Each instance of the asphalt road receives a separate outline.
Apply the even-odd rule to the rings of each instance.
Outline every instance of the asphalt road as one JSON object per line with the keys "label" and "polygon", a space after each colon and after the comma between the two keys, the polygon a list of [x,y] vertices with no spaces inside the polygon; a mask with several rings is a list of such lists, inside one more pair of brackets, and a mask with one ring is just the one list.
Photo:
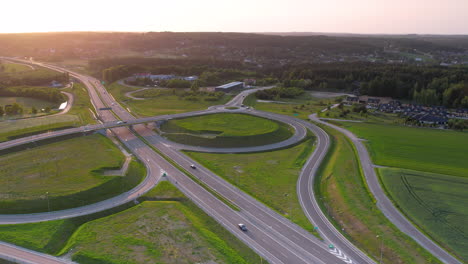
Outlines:
{"label": "asphalt road", "polygon": [[[256,207],[248,203],[239,204],[240,212],[234,211],[216,198],[209,192],[183,174],[132,134],[128,128],[115,128],[111,129],[131,151],[144,162],[148,169],[148,175],[144,181],[138,188],[115,198],[85,207],[47,213],[20,215],[0,215],[0,223],[18,223],[42,221],[66,218],[91,213],[95,210],[102,210],[113,207],[127,199],[135,198],[151,188],[157,183],[162,170],[167,172],[170,180],[174,182],[183,192],[209,214],[264,258],[271,263],[342,263],[341,259],[330,253],[326,245],[308,233],[272,211],[257,202]],[[121,119],[130,121],[136,119],[119,105],[98,81],[90,77],[80,75],[75,73],[70,74],[80,79],[88,88],[91,99],[96,109],[112,105],[113,111]],[[222,189],[220,184],[219,189],[213,188],[223,196],[235,195],[236,200],[246,199],[256,202],[253,198],[239,191],[226,186]],[[112,122],[117,120],[111,111],[98,111],[98,118],[105,122]],[[143,125],[134,125],[132,129],[144,137],[155,133]],[[245,223],[250,230],[244,233],[237,228],[237,223]],[[58,71],[62,70],[54,66],[49,66]],[[259,210],[260,206],[266,210]],[[57,131],[50,134],[61,133]]]}
{"label": "asphalt road", "polygon": [[[325,243],[317,239],[304,230],[231,185],[198,164],[198,169],[192,172],[214,190],[237,205],[241,210],[237,212],[232,210],[153,151],[126,128],[113,128],[112,130],[145,164],[149,168],[147,177],[143,183],[139,185],[136,192],[123,194],[115,199],[114,203],[122,202],[126,199],[132,200],[156,185],[162,170],[167,171],[170,179],[190,198],[215,219],[271,263],[375,263],[355,247],[335,229],[322,213],[314,197],[312,185],[315,173],[328,148],[329,142],[328,136],[319,128],[311,123],[280,115],[241,108],[240,110],[271,118],[285,118],[282,122],[291,123],[299,122],[317,135],[317,148],[305,166],[298,181],[298,195],[302,206],[310,221],[319,227],[319,231],[325,239]],[[125,108],[120,106],[96,79],[71,72],[88,87],[91,99],[96,108],[111,106],[114,113],[120,118],[130,123],[143,121],[135,119]],[[154,132],[143,125],[134,125],[132,129],[181,166],[188,168],[194,161],[181,153],[170,144],[161,140]],[[109,199],[98,205],[92,205],[88,208],[84,207],[55,212],[28,215],[22,219],[20,215],[12,216],[4,221],[21,222],[30,217],[37,219],[57,219],[70,217],[77,213],[85,214],[109,206],[113,207]],[[212,107],[208,110],[156,118],[173,118],[189,116],[211,112],[220,112],[222,107]],[[240,106],[247,95],[256,90],[250,90],[238,95],[225,106]],[[99,118],[105,122],[117,122],[115,116],[109,111],[98,111]],[[241,222],[249,226],[249,231],[245,233],[238,230],[236,225]],[[326,247],[329,242],[337,247],[332,250]],[[51,132],[51,137],[59,135],[61,131]],[[54,66],[44,65],[59,71],[64,71]],[[154,118],[147,118],[148,122],[156,120]],[[387,199],[382,190],[379,194]],[[3,218],[8,216],[0,216],[0,224]]]}
{"label": "asphalt road", "polygon": [[318,119],[316,113],[308,117],[314,121],[331,127],[346,135],[353,143],[356,147],[357,151],[367,184],[370,190],[377,202],[378,207],[389,220],[403,232],[412,238],[437,258],[445,263],[454,264],[461,264],[461,262],[443,249],[420,231],[397,209],[386,195],[380,184],[368,151],[367,149],[360,139],[348,130],[324,121]]}

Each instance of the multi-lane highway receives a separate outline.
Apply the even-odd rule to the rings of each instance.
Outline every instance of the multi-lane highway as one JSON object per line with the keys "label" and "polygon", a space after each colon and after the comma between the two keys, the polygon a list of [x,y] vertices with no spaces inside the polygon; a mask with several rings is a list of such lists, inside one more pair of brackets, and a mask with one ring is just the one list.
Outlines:
{"label": "multi-lane highway", "polygon": [[[209,186],[223,196],[239,201],[244,199],[250,202],[236,203],[240,207],[240,212],[231,209],[205,189],[191,180],[141,141],[127,128],[113,128],[112,130],[119,138],[138,158],[144,162],[148,169],[148,176],[143,183],[139,185],[136,192],[132,191],[94,205],[55,212],[26,215],[0,215],[0,222],[9,223],[17,223],[50,220],[71,217],[92,212],[136,197],[154,186],[159,179],[162,170],[167,172],[170,180],[174,182],[182,191],[205,211],[253,249],[270,263],[342,263],[341,259],[331,253],[327,245],[281,216],[267,208],[242,192],[223,182],[215,181],[220,184],[225,188]],[[89,90],[89,94],[101,120],[105,122],[112,122],[116,120],[114,114],[123,120],[130,122],[135,119],[131,114],[118,104],[99,82],[91,77],[70,72],[72,76],[81,80]],[[154,132],[143,125],[134,125],[133,130],[145,137],[154,135]],[[243,222],[250,228],[246,234],[237,228],[237,224]],[[113,112],[97,110],[111,105]],[[65,70],[53,66],[43,65],[61,71]],[[256,202],[253,207],[251,202]],[[264,207],[263,211],[258,209]]]}
{"label": "multi-lane highway", "polygon": [[[144,181],[134,189],[111,199],[83,207],[47,213],[20,215],[0,215],[0,223],[18,223],[42,221],[72,217],[99,211],[136,199],[157,184],[162,171],[166,171],[170,180],[191,199],[206,212],[271,263],[375,263],[371,259],[353,245],[335,229],[321,211],[316,201],[312,188],[315,174],[329,146],[329,136],[318,127],[309,122],[281,115],[243,108],[242,103],[246,96],[255,90],[248,90],[238,95],[224,106],[211,107],[207,110],[168,116],[162,116],[143,119],[137,119],[115,101],[97,79],[70,71],[72,76],[81,80],[88,89],[90,97],[103,124],[71,129],[67,131],[56,131],[45,134],[3,143],[0,146],[10,147],[42,139],[55,137],[68,133],[77,133],[98,129],[111,128],[118,137],[148,168],[148,174]],[[180,171],[138,138],[133,132],[138,134],[164,154],[179,165],[187,168],[195,162],[178,150],[191,148],[164,140],[150,129],[140,123],[152,122],[160,120],[226,111],[225,106],[235,106],[241,111],[287,123],[294,127],[295,133],[292,139],[276,144],[254,148],[230,149],[196,148],[193,150],[215,152],[245,152],[271,149],[296,143],[305,136],[306,129],[311,130],[317,137],[316,149],[301,172],[297,187],[298,196],[304,211],[309,219],[318,229],[325,241],[321,241],[288,220],[198,164],[198,169],[191,172],[208,186],[240,208],[240,211],[234,211]],[[241,222],[247,224],[250,230],[246,233],[240,231],[236,225]],[[40,65],[62,72],[66,70],[50,65]],[[114,127],[133,124],[133,129]],[[112,111],[98,109],[111,106]],[[121,125],[116,116],[127,123]],[[331,243],[336,248],[328,248]],[[459,263],[449,261],[446,263]]]}

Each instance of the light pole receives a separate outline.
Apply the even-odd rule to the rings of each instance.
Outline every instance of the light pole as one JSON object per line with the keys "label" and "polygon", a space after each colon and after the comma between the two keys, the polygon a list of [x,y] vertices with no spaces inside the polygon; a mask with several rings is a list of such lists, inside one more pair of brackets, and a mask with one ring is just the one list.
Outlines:
{"label": "light pole", "polygon": [[379,237],[381,238],[380,253],[380,259],[379,264],[383,263],[382,262],[383,256],[383,237],[382,235],[378,235],[375,237],[379,238]]}
{"label": "light pole", "polygon": [[50,207],[49,196],[49,192],[46,192],[47,203],[48,207],[48,212],[50,212]]}

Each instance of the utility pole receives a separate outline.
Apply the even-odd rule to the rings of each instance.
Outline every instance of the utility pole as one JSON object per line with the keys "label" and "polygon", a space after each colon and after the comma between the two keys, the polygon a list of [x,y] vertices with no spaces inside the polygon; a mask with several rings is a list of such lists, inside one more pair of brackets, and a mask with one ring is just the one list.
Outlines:
{"label": "utility pole", "polygon": [[50,212],[50,207],[49,196],[49,192],[46,192],[47,203],[48,207],[48,212]]}

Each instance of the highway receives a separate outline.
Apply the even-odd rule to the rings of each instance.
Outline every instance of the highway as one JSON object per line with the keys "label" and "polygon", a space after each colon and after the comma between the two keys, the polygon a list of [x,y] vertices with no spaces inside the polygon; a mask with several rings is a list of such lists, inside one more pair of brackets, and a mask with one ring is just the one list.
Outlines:
{"label": "highway", "polygon": [[[156,185],[159,180],[162,171],[167,171],[169,180],[206,212],[263,257],[271,263],[375,263],[371,259],[349,242],[328,220],[321,211],[316,201],[312,188],[315,174],[329,147],[329,136],[320,128],[309,122],[281,115],[259,111],[242,107],[242,103],[246,96],[256,90],[248,90],[238,95],[224,106],[211,107],[207,110],[168,116],[151,117],[144,119],[137,119],[115,101],[97,79],[71,72],[72,76],[81,80],[87,87],[92,101],[103,124],[77,128],[73,133],[85,132],[90,130],[110,128],[119,138],[148,168],[148,175],[138,187],[126,193],[105,201],[88,206],[55,212],[23,215],[0,215],[0,223],[11,223],[34,222],[66,218],[103,210],[135,199]],[[303,209],[309,219],[318,229],[325,241],[319,240],[304,230],[195,162],[178,150],[188,149],[211,152],[240,152],[259,151],[252,148],[232,149],[222,149],[190,147],[167,141],[140,123],[152,122],[172,118],[177,118],[203,114],[223,112],[227,106],[240,108],[234,112],[244,112],[281,121],[292,125],[295,131],[294,140],[281,142],[277,147],[293,144],[305,136],[306,129],[312,130],[317,137],[316,148],[304,167],[298,180],[297,191]],[[181,166],[190,169],[190,164],[197,164],[197,170],[190,171],[208,186],[240,208],[239,212],[233,210],[173,166],[132,133],[134,131],[168,157]],[[250,228],[246,234],[237,228],[237,223],[243,222]],[[358,151],[364,169],[366,160],[365,153],[370,165],[368,154],[363,146],[365,154]],[[58,136],[66,131],[55,131],[42,136],[50,138]],[[14,143],[4,143],[19,145],[39,139],[26,138]],[[376,180],[376,193],[388,200]],[[65,70],[52,65],[39,64],[61,72]],[[441,255],[434,254],[448,263],[457,263]],[[392,214],[389,216],[384,212],[390,220],[401,221],[398,217]],[[125,124],[118,124],[117,117],[128,122]],[[97,110],[104,107],[112,107],[112,111]],[[131,129],[116,126],[134,124]],[[329,249],[327,244],[333,244],[335,248]],[[272,145],[265,149],[270,149],[276,147]],[[399,213],[389,201],[391,207]],[[423,239],[428,239],[421,234]]]}
{"label": "highway", "polygon": [[[343,263],[341,259],[330,253],[327,245],[274,212],[270,211],[260,210],[258,206],[266,207],[257,202],[257,206],[251,206],[247,203],[237,205],[241,208],[240,212],[234,211],[215,197],[209,192],[182,173],[140,140],[127,128],[113,128],[112,130],[119,138],[138,158],[144,162],[148,169],[148,176],[137,188],[129,192],[97,204],[55,212],[23,215],[0,215],[0,223],[18,223],[42,221],[66,218],[90,213],[94,210],[103,210],[111,207],[142,194],[153,187],[158,181],[162,171],[167,171],[169,179],[206,212],[249,246],[270,263]],[[112,122],[117,120],[113,113],[120,118],[129,122],[135,118],[116,102],[100,84],[98,80],[70,72],[72,76],[81,80],[87,87],[92,101],[96,109],[112,106],[113,112],[107,111],[98,111],[98,117],[104,122]],[[249,196],[238,190],[233,193],[231,188],[219,189],[213,188],[223,196],[227,196],[221,191],[231,192],[238,200],[244,199],[255,200]],[[133,130],[143,136],[151,136],[155,133],[143,125],[134,125]],[[243,222],[249,227],[249,231],[245,233],[238,229],[237,224]],[[54,66],[49,66],[55,70],[64,71]],[[49,134],[61,133],[56,131]]]}

